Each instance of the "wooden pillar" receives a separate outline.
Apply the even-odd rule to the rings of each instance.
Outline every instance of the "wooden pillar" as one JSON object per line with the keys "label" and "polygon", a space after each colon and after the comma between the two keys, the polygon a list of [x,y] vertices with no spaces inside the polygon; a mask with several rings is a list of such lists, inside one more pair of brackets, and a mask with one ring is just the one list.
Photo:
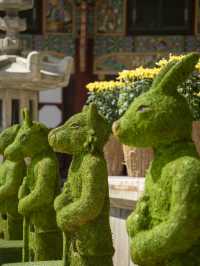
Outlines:
{"label": "wooden pillar", "polygon": [[80,32],[76,40],[75,46],[76,48],[74,60],[75,66],[75,71],[70,80],[68,87],[63,90],[64,106],[64,113],[63,120],[66,121],[69,117],[75,113],[80,112],[87,99],[87,92],[85,88],[88,83],[95,80],[95,76],[93,74],[93,53],[94,43],[93,39],[88,37],[88,12],[91,7],[93,10],[93,6],[87,4],[87,1],[82,1],[80,5],[78,6],[81,18],[80,23]]}
{"label": "wooden pillar", "polygon": [[90,81],[94,79],[93,74],[93,40],[88,38],[88,31],[87,27],[88,23],[88,11],[89,7],[87,3],[87,1],[82,1],[80,5],[81,22],[80,29],[80,34],[78,40],[77,38],[76,47],[76,52],[75,65],[76,71],[75,76],[76,90],[75,88],[76,93],[75,98],[74,112],[79,112],[82,108],[83,104],[84,105],[87,98],[87,92],[85,88],[86,84],[90,82]]}
{"label": "wooden pillar", "polygon": [[[95,76],[93,74],[93,49],[94,43],[92,38],[88,38],[88,31],[87,27],[88,21],[88,10],[93,7],[88,5],[85,1],[82,1],[79,7],[79,11],[81,14],[81,18],[80,33],[76,40],[75,46],[76,48],[74,60],[75,70],[74,74],[71,76],[70,81],[68,87],[63,89],[63,123],[70,117],[75,113],[80,112],[87,99],[87,92],[85,88],[86,84],[90,82],[95,80]],[[64,178],[66,175],[66,171],[71,161],[71,157],[67,154],[60,156],[60,162],[61,174]]]}

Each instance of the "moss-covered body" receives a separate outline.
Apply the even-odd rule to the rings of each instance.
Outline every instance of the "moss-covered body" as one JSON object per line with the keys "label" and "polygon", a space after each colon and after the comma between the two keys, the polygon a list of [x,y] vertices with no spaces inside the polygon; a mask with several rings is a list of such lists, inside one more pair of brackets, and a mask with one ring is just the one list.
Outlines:
{"label": "moss-covered body", "polygon": [[34,241],[33,245],[34,255],[34,261],[47,260],[52,260],[59,259],[62,253],[62,246],[61,233],[58,228],[56,222],[56,215],[53,206],[54,198],[58,195],[60,190],[59,183],[58,164],[56,156],[48,144],[48,129],[42,124],[30,121],[27,111],[24,114],[24,121],[12,145],[7,148],[5,152],[6,157],[12,160],[16,160],[27,157],[31,158],[31,161],[27,168],[27,174],[23,181],[19,191],[19,204],[18,209],[20,213],[30,221],[30,230],[33,231]]}
{"label": "moss-covered body", "polygon": [[[18,212],[18,191],[23,179],[25,175],[26,169],[25,164],[23,159],[15,162],[9,160],[5,158],[0,165],[0,213],[5,214],[6,219],[4,231],[4,238],[8,240],[18,240],[22,239],[22,216]],[[0,135],[0,154],[4,155],[4,150],[13,142],[17,134],[19,129],[19,125],[15,125],[8,128],[3,131]]]}
{"label": "moss-covered body", "polygon": [[177,93],[176,89],[177,85],[184,81],[192,71],[199,57],[197,54],[189,54],[180,63],[173,62],[166,66],[157,77],[154,82],[150,91],[144,94],[136,99],[122,118],[114,124],[113,129],[114,133],[122,142],[133,146],[144,147],[153,146],[155,153],[155,157],[147,173],[144,196],[140,200],[137,205],[136,209],[127,221],[129,235],[131,239],[131,253],[134,262],[140,266],[196,266],[200,265],[199,251],[200,247],[200,210],[199,206],[200,198],[200,161],[194,145],[191,139],[192,118],[186,101]]}
{"label": "moss-covered body", "polygon": [[111,232],[109,222],[109,211],[108,178],[106,165],[103,154],[103,147],[108,138],[108,127],[105,121],[97,112],[96,107],[92,105],[86,108],[80,113],[69,119],[63,126],[52,131],[49,136],[49,141],[54,150],[60,152],[73,154],[73,160],[69,171],[68,178],[65,184],[63,192],[56,199],[54,204],[57,214],[57,221],[59,226],[65,233],[67,245],[66,256],[68,260],[68,265],[73,266],[113,266],[112,261],[113,251]]}

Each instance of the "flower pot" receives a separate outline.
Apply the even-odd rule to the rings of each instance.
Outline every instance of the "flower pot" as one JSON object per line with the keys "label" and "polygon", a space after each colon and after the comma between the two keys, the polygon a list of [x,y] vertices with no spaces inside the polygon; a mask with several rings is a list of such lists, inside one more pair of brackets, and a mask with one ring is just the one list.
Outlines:
{"label": "flower pot", "polygon": [[145,177],[146,173],[146,171],[148,168],[150,164],[150,163],[153,159],[153,149],[149,148],[136,148],[123,145],[123,147],[125,163],[127,170],[128,176],[133,177]]}
{"label": "flower pot", "polygon": [[123,150],[122,146],[118,141],[113,135],[111,135],[108,142],[107,143],[104,148],[104,154],[107,164],[108,172],[109,176],[121,176],[123,173],[124,165],[124,161]]}
{"label": "flower pot", "polygon": [[[128,176],[135,177],[144,177],[149,166],[151,161],[153,160],[153,150],[150,148],[146,149],[142,148],[134,148],[124,145],[123,146],[125,164],[127,169]],[[192,134],[192,138],[195,144],[197,150],[200,156],[200,121],[194,121],[193,123]]]}
{"label": "flower pot", "polygon": [[195,144],[198,154],[200,155],[200,121],[194,121],[193,123],[192,134],[192,138]]}

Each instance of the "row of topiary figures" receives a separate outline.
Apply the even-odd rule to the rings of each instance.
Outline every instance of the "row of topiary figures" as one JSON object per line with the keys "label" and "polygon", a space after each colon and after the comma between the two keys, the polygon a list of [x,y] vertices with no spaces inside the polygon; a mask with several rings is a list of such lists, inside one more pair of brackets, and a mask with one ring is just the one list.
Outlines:
{"label": "row of topiary figures", "polygon": [[[22,125],[15,125],[3,131],[0,136],[0,151],[5,156],[0,171],[1,184],[0,191],[0,207],[1,213],[6,213],[9,221],[11,235],[19,237],[20,213],[24,218],[24,261],[29,260],[33,249],[35,261],[60,259],[62,251],[62,235],[60,231],[64,232],[64,249],[63,264],[73,266],[113,266],[112,257],[114,252],[109,221],[109,197],[106,165],[103,154],[103,148],[110,134],[109,127],[94,105],[84,107],[82,112],[71,117],[64,125],[49,132],[45,126],[37,122],[32,122],[27,111],[23,111],[24,119]],[[186,56],[179,62],[173,61],[163,68],[154,81],[150,90],[137,98],[122,118],[113,124],[113,131],[122,143],[132,146],[154,148],[155,157],[147,173],[144,195],[138,203],[136,209],[127,221],[128,232],[131,240],[131,253],[133,261],[141,266],[200,266],[200,161],[194,145],[191,139],[192,117],[188,106],[184,98],[178,94],[176,87],[184,81],[193,70],[199,58],[199,54],[193,53]],[[59,181],[58,164],[54,151],[73,155],[73,159],[69,170],[68,177],[61,194]],[[24,158],[30,158],[26,168]]]}
{"label": "row of topiary figures", "polygon": [[[61,127],[50,132],[43,124],[31,121],[27,110],[23,110],[23,125],[15,125],[3,131],[0,136],[0,146],[5,159],[1,166],[3,179],[0,193],[2,201],[7,206],[1,212],[7,213],[8,220],[13,220],[15,224],[11,227],[12,236],[19,237],[18,229],[21,225],[17,223],[20,213],[24,218],[24,261],[29,261],[33,253],[34,261],[60,260],[62,253],[62,230],[65,236],[65,249],[64,261],[65,265],[112,265],[112,257],[114,252],[109,221],[109,200],[106,164],[103,155],[103,147],[109,136],[109,129],[107,123],[98,113],[94,105],[90,105],[81,112],[70,119]],[[66,183],[60,195],[60,179],[57,159],[53,150],[59,152],[73,154],[73,158]],[[26,170],[24,159],[29,157],[29,163]],[[14,213],[9,209],[14,206]],[[15,207],[12,202],[16,202]]]}

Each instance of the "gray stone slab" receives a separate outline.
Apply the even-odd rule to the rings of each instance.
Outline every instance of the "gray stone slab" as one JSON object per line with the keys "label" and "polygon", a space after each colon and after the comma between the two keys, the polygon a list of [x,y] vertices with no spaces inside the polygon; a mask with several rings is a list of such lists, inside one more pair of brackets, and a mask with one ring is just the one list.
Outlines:
{"label": "gray stone slab", "polygon": [[23,241],[19,241],[5,240],[0,240],[0,265],[2,265],[5,263],[13,263],[22,261],[22,255]]}
{"label": "gray stone slab", "polygon": [[23,246],[23,241],[21,240],[0,240],[0,250],[3,249],[7,249],[18,248],[22,248]]}

